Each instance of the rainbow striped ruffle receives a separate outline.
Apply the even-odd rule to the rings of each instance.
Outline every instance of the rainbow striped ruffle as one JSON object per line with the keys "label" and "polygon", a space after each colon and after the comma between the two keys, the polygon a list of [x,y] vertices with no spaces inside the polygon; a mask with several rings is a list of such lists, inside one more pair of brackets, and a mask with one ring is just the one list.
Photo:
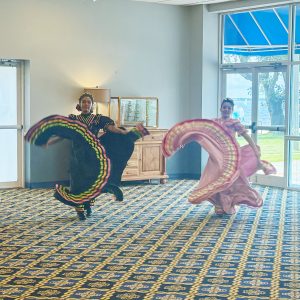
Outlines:
{"label": "rainbow striped ruffle", "polygon": [[216,166],[215,170],[210,170],[218,175],[213,181],[206,180],[204,185],[199,185],[189,196],[189,202],[196,203],[209,198],[216,193],[223,190],[228,187],[238,178],[239,174],[240,153],[238,144],[236,142],[223,128],[223,127],[214,121],[205,119],[192,119],[177,124],[168,131],[163,140],[162,148],[163,154],[167,157],[171,156],[176,151],[181,148],[186,144],[192,141],[199,143],[209,154],[210,158],[217,163],[214,165]]}
{"label": "rainbow striped ruffle", "polygon": [[87,126],[78,121],[70,119],[66,117],[58,115],[52,115],[43,119],[30,128],[25,136],[25,140],[33,144],[40,146],[46,144],[49,138],[54,135],[71,140],[75,140],[80,143],[85,143],[87,151],[91,151],[92,162],[90,162],[92,166],[91,169],[91,174],[94,175],[95,179],[94,183],[83,192],[79,194],[73,194],[69,192],[67,188],[60,185],[56,185],[56,192],[68,203],[73,206],[90,200],[98,196],[106,183],[110,173],[110,162],[106,155],[105,150],[95,135],[94,135],[89,131]]}

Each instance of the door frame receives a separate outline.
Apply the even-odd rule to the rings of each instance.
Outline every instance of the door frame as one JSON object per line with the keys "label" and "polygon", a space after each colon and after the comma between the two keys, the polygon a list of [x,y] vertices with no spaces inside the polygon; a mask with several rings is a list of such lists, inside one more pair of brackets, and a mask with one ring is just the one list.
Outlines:
{"label": "door frame", "polygon": [[5,125],[0,125],[0,130],[13,129],[17,129],[17,181],[9,182],[0,182],[0,188],[9,188],[24,187],[24,137],[23,139],[24,132],[23,128],[24,120],[24,82],[25,66],[23,61],[17,60],[0,60],[0,67],[16,67],[16,72],[17,80],[16,84],[17,106],[17,124]]}

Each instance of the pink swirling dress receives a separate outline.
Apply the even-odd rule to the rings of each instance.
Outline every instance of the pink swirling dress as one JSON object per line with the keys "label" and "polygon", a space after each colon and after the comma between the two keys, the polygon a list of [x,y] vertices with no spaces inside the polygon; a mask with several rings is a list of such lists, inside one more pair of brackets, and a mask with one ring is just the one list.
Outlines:
{"label": "pink swirling dress", "polygon": [[[224,190],[213,195],[208,200],[215,205],[216,213],[224,213],[231,214],[235,213],[235,206],[243,204],[256,208],[261,207],[263,203],[263,199],[256,190],[251,187],[247,178],[255,173],[258,169],[258,160],[251,146],[249,144],[244,146],[240,147],[240,153],[239,176],[233,183],[233,184]],[[219,118],[213,120],[221,125],[230,136],[235,139],[236,134],[241,135],[247,131],[240,121],[235,119],[231,119],[225,120]],[[211,168],[211,164],[208,162],[205,172],[214,172]]]}
{"label": "pink swirling dress", "polygon": [[[163,139],[162,150],[166,157],[170,156],[184,145],[192,141],[199,143],[209,154],[209,158],[206,166],[202,174],[197,187],[190,193],[188,201],[193,204],[198,204],[208,200],[215,206],[215,210],[217,214],[234,214],[236,205],[244,204],[254,208],[262,206],[263,202],[262,198],[255,189],[252,189],[247,178],[253,174],[258,170],[258,161],[253,149],[248,145],[240,148],[235,137],[236,134],[242,135],[246,130],[242,124],[238,120],[230,119],[226,120],[220,119],[209,120],[205,119],[191,119],[177,124],[170,129]],[[268,174],[275,173],[276,169],[268,162],[262,161],[264,173]]]}

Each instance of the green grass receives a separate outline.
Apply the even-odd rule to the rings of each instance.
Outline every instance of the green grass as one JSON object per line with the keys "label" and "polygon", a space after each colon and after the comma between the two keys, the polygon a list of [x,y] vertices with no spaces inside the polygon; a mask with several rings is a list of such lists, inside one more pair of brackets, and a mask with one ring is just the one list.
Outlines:
{"label": "green grass", "polygon": [[[276,133],[273,133],[259,134],[258,139],[258,144],[260,145],[262,154],[261,158],[267,160],[271,162],[280,162],[284,161],[284,139],[283,135],[278,135],[277,131]],[[299,148],[294,148],[292,152],[293,158],[293,160],[300,160],[300,142],[296,143],[294,143],[294,146]],[[247,144],[247,142],[241,137],[240,136],[237,140],[241,146]]]}

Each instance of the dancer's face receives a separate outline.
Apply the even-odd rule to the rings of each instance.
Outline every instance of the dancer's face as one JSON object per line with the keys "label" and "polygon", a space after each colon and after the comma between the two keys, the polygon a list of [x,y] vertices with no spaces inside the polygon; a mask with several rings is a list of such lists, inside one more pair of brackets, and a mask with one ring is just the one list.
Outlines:
{"label": "dancer's face", "polygon": [[91,99],[89,99],[91,98],[87,96],[82,99],[80,104],[81,106],[82,113],[89,113],[91,111],[92,107],[93,104]]}
{"label": "dancer's face", "polygon": [[230,118],[233,111],[233,106],[228,102],[224,102],[221,107],[220,109],[222,119],[226,119]]}

